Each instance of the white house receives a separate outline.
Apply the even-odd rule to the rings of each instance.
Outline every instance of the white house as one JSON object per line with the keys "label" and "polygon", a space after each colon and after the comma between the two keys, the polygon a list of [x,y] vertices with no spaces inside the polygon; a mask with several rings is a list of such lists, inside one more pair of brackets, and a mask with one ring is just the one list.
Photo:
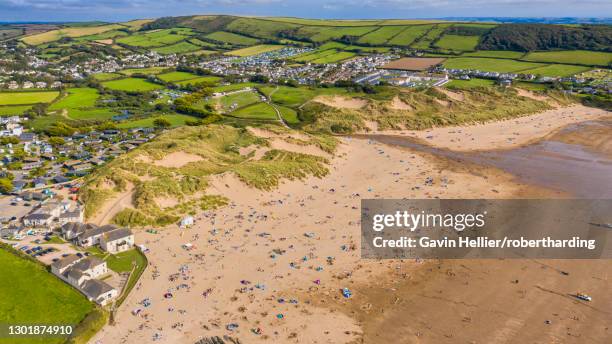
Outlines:
{"label": "white house", "polygon": [[104,225],[106,226],[96,227],[86,230],[77,237],[77,245],[84,247],[90,247],[99,244],[101,236],[105,233],[115,230],[117,227],[113,225]]}
{"label": "white house", "polygon": [[134,234],[130,230],[125,228],[121,228],[103,234],[100,238],[100,248],[110,253],[115,253],[122,252],[128,250],[134,246]]}
{"label": "white house", "polygon": [[60,276],[71,266],[82,258],[75,255],[70,255],[68,256],[63,258],[51,264],[51,272],[59,277]]}
{"label": "white house", "polygon": [[22,222],[23,220],[23,225],[29,227],[47,227],[51,225],[54,217],[49,214],[41,213],[32,213],[23,217]]}
{"label": "white house", "polygon": [[82,223],[84,219],[84,213],[82,209],[80,208],[76,208],[76,209],[62,213],[59,217],[59,223],[62,225],[69,223]]}
{"label": "white house", "polygon": [[97,303],[103,306],[107,304],[118,295],[118,291],[114,288],[103,281],[92,279],[84,282],[81,289],[83,293],[87,296],[89,300]]}

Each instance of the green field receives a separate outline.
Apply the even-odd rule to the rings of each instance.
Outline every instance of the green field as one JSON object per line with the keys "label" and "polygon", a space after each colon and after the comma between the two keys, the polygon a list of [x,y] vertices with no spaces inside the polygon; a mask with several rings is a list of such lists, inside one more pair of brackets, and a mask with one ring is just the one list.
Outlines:
{"label": "green field", "polygon": [[219,42],[226,43],[233,45],[253,45],[258,43],[259,41],[253,38],[229,32],[222,31],[218,31],[209,34],[203,37]]}
{"label": "green field", "polygon": [[23,106],[18,105],[16,106],[0,106],[0,116],[7,116],[20,115],[31,108],[32,106],[27,105],[23,105]]}
{"label": "green field", "polygon": [[289,23],[275,22],[267,20],[263,20],[254,18],[238,18],[230,23],[227,27],[227,29],[233,32],[237,32],[247,34],[250,36],[264,38],[274,38],[280,32],[287,30],[297,29],[299,25]]}
{"label": "green field", "polygon": [[193,33],[191,29],[185,28],[175,28],[173,29],[166,29],[135,34],[133,35],[116,39],[116,42],[135,47],[159,47],[176,43],[190,37]]}
{"label": "green field", "polygon": [[175,127],[185,125],[185,122],[191,120],[191,121],[196,120],[199,118],[191,116],[178,114],[173,114],[169,115],[165,115],[145,118],[131,121],[123,122],[117,125],[119,128],[126,129],[143,127],[154,127],[153,121],[158,118],[163,118],[168,120],[174,128]]}
{"label": "green field", "polygon": [[104,82],[101,84],[105,87],[112,90],[124,91],[137,92],[146,92],[160,89],[164,88],[161,85],[155,84],[140,78],[126,78],[122,79]]}
{"label": "green field", "polygon": [[291,124],[296,124],[300,123],[300,120],[298,119],[297,112],[294,110],[290,108],[282,106],[277,106],[277,107],[281,114],[281,116],[286,123]]}
{"label": "green field", "polygon": [[36,45],[56,41],[64,37],[72,37],[70,38],[92,35],[99,34],[104,32],[122,28],[122,26],[117,24],[110,24],[112,25],[90,26],[81,27],[63,28],[61,29],[48,31],[43,33],[31,35],[20,39],[27,44]]}
{"label": "green field", "polygon": [[296,108],[307,102],[317,96],[322,95],[348,95],[349,93],[343,88],[318,88],[298,87],[278,86],[280,87],[267,86],[260,88],[261,92],[265,94],[272,99],[273,102],[280,105],[292,108]]}
{"label": "green field", "polygon": [[[261,101],[258,93],[253,91],[249,92],[240,92],[217,98],[210,99],[210,103],[215,104],[217,108],[221,109],[224,112],[229,112]],[[233,107],[234,104],[233,110],[229,110]]]}
{"label": "green field", "polygon": [[470,51],[474,50],[478,44],[479,40],[479,36],[470,36],[456,35],[446,34],[439,39],[436,43],[436,46],[445,49],[457,51]]}
{"label": "green field", "polygon": [[537,52],[532,52],[526,55],[523,59],[529,61],[541,62],[573,64],[591,65],[608,66],[612,61],[612,53],[605,52],[585,51],[577,50],[575,51],[559,51]]}
{"label": "green field", "polygon": [[256,103],[256,104],[241,108],[236,111],[232,112],[231,115],[236,117],[243,118],[262,120],[276,120],[277,116],[274,109],[271,105],[264,103]]}
{"label": "green field", "polygon": [[516,72],[546,66],[543,64],[505,59],[458,57],[460,58],[448,58],[443,64],[446,68],[461,69],[470,69],[494,72]]}
{"label": "green field", "polygon": [[119,72],[120,73],[124,75],[130,76],[134,74],[139,74],[154,75],[162,73],[168,67],[151,67],[147,68],[137,68],[125,69]]}
{"label": "green field", "polygon": [[317,64],[332,63],[338,62],[352,57],[356,55],[354,52],[344,51],[340,51],[336,49],[329,49],[327,50],[317,50],[294,57],[293,60],[300,62],[308,62]]}
{"label": "green field", "polygon": [[344,52],[338,52],[334,54],[328,55],[311,61],[312,63],[319,64],[335,63],[338,62],[348,59],[357,55],[353,52],[348,52],[342,51]]}
{"label": "green field", "polygon": [[257,45],[251,47],[235,50],[226,53],[227,55],[231,55],[243,57],[255,55],[267,52],[278,50],[283,48],[283,45]]}
{"label": "green field", "polygon": [[176,72],[171,72],[157,75],[158,78],[166,82],[172,82],[186,80],[198,78],[198,75],[186,72],[174,71]]}
{"label": "green field", "polygon": [[382,45],[386,43],[390,39],[398,34],[407,28],[402,26],[385,26],[387,27],[382,27],[363,36],[356,42],[361,43],[377,45]]}
{"label": "green field", "polygon": [[439,37],[450,24],[439,24],[433,26],[428,32],[411,45],[411,47],[421,49],[427,49],[431,48],[431,44]]}
{"label": "green field", "polygon": [[152,49],[162,55],[175,54],[179,54],[191,52],[199,50],[201,47],[190,43],[186,41],[183,41],[175,44],[162,47]]}
{"label": "green field", "polygon": [[0,105],[21,105],[41,103],[46,103],[50,102],[59,96],[59,92],[55,91],[33,91],[31,92],[0,92]]}
{"label": "green field", "polygon": [[72,88],[67,91],[67,96],[52,104],[49,108],[50,111],[66,110],[69,117],[76,120],[86,120],[90,119],[103,120],[111,119],[117,113],[107,108],[95,108],[96,102],[99,97],[99,94],[97,90],[92,88]]}
{"label": "green field", "polygon": [[525,53],[521,52],[509,51],[477,51],[475,52],[466,52],[461,55],[463,57],[482,57],[501,58],[516,59],[520,59]]}
{"label": "green field", "polygon": [[305,26],[300,28],[295,34],[299,37],[307,38],[315,42],[320,42],[327,41],[333,39],[338,39],[344,36],[361,36],[366,34],[377,29],[377,26],[343,27],[314,27],[316,26],[309,27]]}
{"label": "green field", "polygon": [[[0,322],[4,324],[78,324],[94,309],[93,305],[78,291],[49,273],[41,266],[24,258],[18,257],[4,249],[0,249],[0,307]],[[63,343],[66,339],[58,338],[22,338],[22,340],[4,338],[0,338],[0,343],[19,343],[46,344]]]}
{"label": "green field", "polygon": [[98,91],[93,88],[71,88],[67,90],[67,95],[61,99],[50,106],[49,105],[49,110],[54,111],[54,110],[92,107],[94,107],[99,95]]}
{"label": "green field", "polygon": [[93,78],[98,81],[106,81],[116,79],[122,77],[122,75],[117,73],[97,73],[92,75]]}
{"label": "green field", "polygon": [[489,87],[495,85],[495,83],[493,80],[473,78],[469,80],[452,80],[444,86],[451,89],[470,89],[478,87]]}
{"label": "green field", "polygon": [[414,41],[422,36],[429,30],[434,26],[431,25],[417,25],[413,26],[410,26],[406,28],[401,32],[387,42],[390,45],[403,46],[407,46],[411,45]]}
{"label": "green field", "polygon": [[215,84],[219,82],[222,78],[215,76],[200,76],[202,77],[198,77],[191,79],[174,82],[177,85],[181,86],[185,86],[190,84],[193,85],[201,83],[211,84]]}
{"label": "green field", "polygon": [[546,77],[565,77],[584,72],[592,69],[592,67],[571,65],[555,64],[545,66],[536,68],[523,71],[523,73],[528,73]]}

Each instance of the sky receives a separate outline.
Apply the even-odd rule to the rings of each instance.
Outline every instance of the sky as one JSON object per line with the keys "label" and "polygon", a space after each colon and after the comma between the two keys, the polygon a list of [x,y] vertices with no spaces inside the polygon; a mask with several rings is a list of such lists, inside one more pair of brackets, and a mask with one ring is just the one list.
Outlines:
{"label": "sky", "polygon": [[226,14],[260,16],[288,16],[310,18],[339,18],[346,19],[405,18],[484,17],[612,17],[612,0],[0,0],[0,21],[87,21],[94,20],[113,21],[170,16],[200,14]]}

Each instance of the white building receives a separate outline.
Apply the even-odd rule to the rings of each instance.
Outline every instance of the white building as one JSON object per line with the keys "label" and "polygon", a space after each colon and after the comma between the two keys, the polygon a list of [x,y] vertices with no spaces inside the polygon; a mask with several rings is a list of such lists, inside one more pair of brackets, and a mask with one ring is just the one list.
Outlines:
{"label": "white building", "polygon": [[125,228],[122,228],[103,234],[100,239],[100,247],[101,249],[110,253],[115,253],[122,252],[128,250],[134,246],[134,234],[130,230]]}

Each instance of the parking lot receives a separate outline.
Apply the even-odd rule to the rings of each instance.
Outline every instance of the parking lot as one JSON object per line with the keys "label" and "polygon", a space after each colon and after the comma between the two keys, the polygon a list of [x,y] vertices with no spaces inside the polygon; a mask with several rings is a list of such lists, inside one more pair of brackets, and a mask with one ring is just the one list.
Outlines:
{"label": "parking lot", "polygon": [[68,243],[48,243],[45,239],[45,235],[29,235],[19,241],[3,240],[2,241],[12,246],[16,249],[37,259],[43,263],[48,265],[68,254],[89,254],[87,253],[81,253]]}

